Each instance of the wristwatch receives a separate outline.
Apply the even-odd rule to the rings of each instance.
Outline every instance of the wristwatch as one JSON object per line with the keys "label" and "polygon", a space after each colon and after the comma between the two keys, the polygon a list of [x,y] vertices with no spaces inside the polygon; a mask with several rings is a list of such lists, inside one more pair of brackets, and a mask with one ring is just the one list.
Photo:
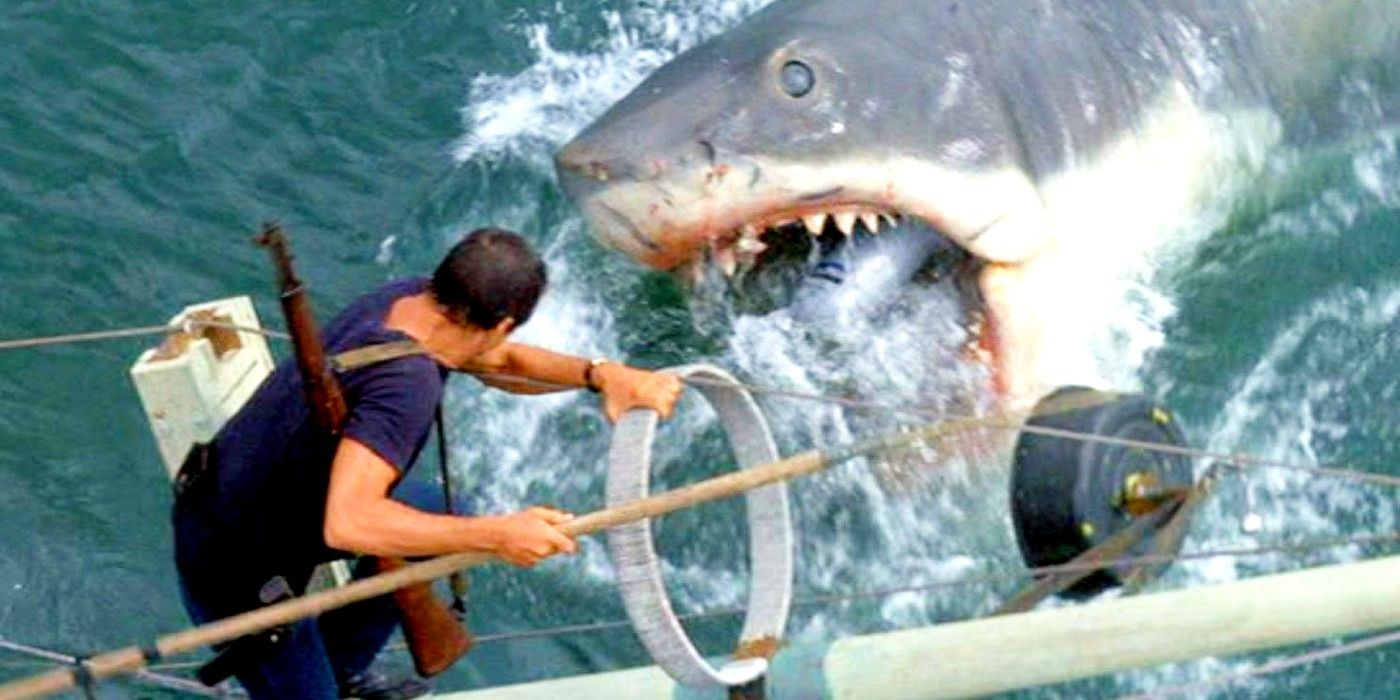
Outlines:
{"label": "wristwatch", "polygon": [[596,369],[602,365],[611,362],[608,358],[599,356],[589,360],[583,374],[584,385],[590,391],[596,393],[600,392],[601,388],[596,383],[594,377]]}

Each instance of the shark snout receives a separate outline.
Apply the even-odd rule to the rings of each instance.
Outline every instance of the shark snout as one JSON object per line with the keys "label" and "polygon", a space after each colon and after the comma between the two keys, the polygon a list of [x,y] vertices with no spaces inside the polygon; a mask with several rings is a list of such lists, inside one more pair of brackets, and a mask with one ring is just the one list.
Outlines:
{"label": "shark snout", "polygon": [[617,179],[617,173],[625,171],[625,167],[617,160],[610,160],[603,151],[575,141],[567,145],[556,154],[555,162],[558,180],[565,191],[575,202],[582,203]]}
{"label": "shark snout", "polygon": [[642,182],[665,179],[690,169],[716,166],[720,160],[715,147],[708,139],[698,139],[693,142],[655,149],[650,152],[637,153],[632,148],[633,155],[629,157],[619,156],[620,149],[615,149],[583,139],[576,139],[565,146],[556,154],[556,166],[562,178],[582,178],[600,183],[606,183],[627,180]]}
{"label": "shark snout", "polygon": [[606,182],[612,177],[612,173],[618,169],[618,163],[610,162],[606,152],[589,144],[577,140],[568,144],[556,154],[556,167],[561,175],[578,176],[602,182]]}

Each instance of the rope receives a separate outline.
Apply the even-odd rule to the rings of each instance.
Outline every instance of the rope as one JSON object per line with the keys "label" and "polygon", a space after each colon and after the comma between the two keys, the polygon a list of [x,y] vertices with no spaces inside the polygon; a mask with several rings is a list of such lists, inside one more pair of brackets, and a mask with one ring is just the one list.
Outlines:
{"label": "rope", "polygon": [[[933,406],[914,404],[894,404],[843,397],[828,396],[741,382],[726,382],[696,377],[683,380],[687,385],[698,386],[706,385],[744,389],[757,394],[824,403],[865,410],[880,410],[942,420],[957,420],[988,427],[1119,446],[1198,459],[1211,459],[1233,468],[1259,467],[1304,472],[1396,487],[1400,487],[1400,477],[1346,468],[1303,465],[1233,453],[1223,453],[1022,424],[1015,413],[1002,413],[983,417],[948,412]],[[0,341],[0,351],[35,347],[188,331],[195,327],[209,327],[262,335],[269,338],[285,340],[290,337],[287,333],[209,320],[191,321],[180,326],[150,326],[5,341]],[[480,379],[508,379],[514,382],[543,388],[572,389],[577,387],[512,376],[472,372]]]}
{"label": "rope", "polygon": [[[828,603],[837,603],[863,599],[882,598],[904,593],[916,593],[979,584],[1001,583],[1022,580],[1028,575],[1035,577],[1077,572],[1090,572],[1106,568],[1119,568],[1221,557],[1244,557],[1286,552],[1294,553],[1346,546],[1400,542],[1400,531],[1391,533],[1313,541],[1313,542],[1197,552],[1174,555],[1146,555],[1118,558],[1090,564],[1065,564],[1033,568],[1027,570],[979,575],[914,585],[857,591],[819,593],[795,598],[791,605],[807,607]],[[476,637],[478,644],[536,638],[543,638],[626,628],[632,625],[629,619],[589,623],[581,623],[480,635]],[[677,615],[677,620],[686,621],[743,614],[747,607],[729,607]],[[159,668],[179,668],[187,665],[170,664]]]}
{"label": "rope", "polygon": [[[1230,467],[1243,470],[1246,466],[1298,471],[1390,486],[1400,487],[1400,477],[1352,469],[1303,465],[1251,456],[1239,453],[1222,453],[1192,448],[1023,424],[1023,420],[1035,412],[1001,412],[987,416],[953,413],[931,406],[915,404],[895,404],[807,393],[741,382],[729,382],[694,377],[682,379],[689,386],[713,386],[744,389],[752,393],[845,406],[851,408],[909,414],[951,423],[1044,435],[1081,441],[1112,445],[1197,459],[1211,459]],[[468,372],[482,380],[505,380],[541,388],[574,389],[579,387],[489,372]]]}
{"label": "rope", "polygon": [[288,338],[287,334],[281,332],[210,320],[198,321],[192,320],[183,324],[175,325],[146,326],[129,328],[0,341],[0,351],[22,349],[152,335],[162,335],[180,332],[187,332],[195,328],[214,328],[262,335],[267,337],[283,339]]}
{"label": "rope", "polygon": [[[1400,486],[1400,477],[1351,469],[1302,465],[1241,454],[1221,453],[1204,450],[1024,424],[1019,421],[1031,412],[1014,413],[1006,412],[985,417],[948,412],[931,406],[912,404],[895,404],[799,392],[753,384],[737,383],[737,386],[753,393],[839,405],[851,408],[917,415],[942,421],[958,421],[974,425],[1132,448],[1198,459],[1210,459],[1233,468],[1258,467],[1300,471],[1392,486]],[[723,384],[713,380],[694,378],[685,380],[687,384]]]}
{"label": "rope", "polygon": [[[842,397],[834,397],[744,383],[692,377],[684,379],[688,385],[740,388],[759,394],[825,403],[866,410],[877,410],[914,415],[967,426],[977,426],[1011,430],[1163,453],[1197,459],[1211,459],[1222,465],[1242,470],[1249,466],[1290,470],[1399,487],[1400,477],[1341,468],[1301,465],[1240,454],[1230,454],[1023,424],[1014,414],[980,416],[952,413],[932,406],[894,404]],[[284,333],[209,320],[191,321],[181,325],[150,326],[6,341],[0,341],[0,351],[53,345],[190,331],[198,327],[219,328],[283,339],[290,337]],[[1116,560],[1113,565],[1133,563],[1168,563],[1181,560],[1222,556],[1249,556],[1271,552],[1302,550],[1400,539],[1400,532],[1387,535],[1356,538],[1342,541],[1169,556],[1147,556]],[[1006,576],[984,576],[894,589],[818,596],[794,602],[803,605],[868,597],[881,597],[897,593],[1002,580]],[[543,630],[504,633],[479,637],[478,642],[484,642],[615,628],[631,623],[620,621],[568,626]],[[835,462],[909,442],[916,431],[893,440],[888,439],[831,453],[826,460]],[[1063,566],[1034,569],[1031,574],[1041,575],[1072,570]],[[681,616],[682,619],[731,614],[738,611],[725,610]],[[515,381],[557,388],[575,388],[511,376]],[[1104,563],[1095,563],[1093,569],[1104,568]],[[59,662],[72,664],[75,659]],[[479,374],[483,379],[493,375]]]}
{"label": "rope", "polygon": [[[150,663],[147,650],[154,649],[166,657],[221,643],[287,623],[315,616],[350,604],[389,593],[409,585],[435,580],[460,570],[491,563],[497,559],[483,552],[468,552],[437,557],[333,589],[281,602],[158,638],[147,646],[130,646],[91,657],[86,665],[94,679],[98,680],[143,669]],[[580,516],[558,526],[561,531],[572,537],[593,534],[627,523],[659,516],[704,503],[738,495],[760,487],[822,471],[864,449],[887,446],[889,440],[866,443],[832,454],[813,451],[761,466],[734,472],[621,505]],[[0,698],[11,700],[48,695],[74,687],[73,675],[59,670],[0,685]],[[932,435],[932,429],[914,435]]]}
{"label": "rope", "polygon": [[[140,670],[133,674],[134,678],[153,686],[180,691],[206,697],[224,698],[245,697],[241,694],[222,688],[209,688],[197,682],[165,675],[149,670]],[[41,648],[15,642],[0,637],[0,649],[31,657],[42,661],[60,664],[76,668],[83,659]]]}
{"label": "rope", "polygon": [[[186,326],[193,327],[207,327],[260,335],[269,338],[284,340],[290,340],[290,334],[280,331],[246,326],[213,320],[187,322]],[[186,328],[182,325],[181,330]]]}
{"label": "rope", "polygon": [[1400,629],[1390,632],[1368,637],[1338,646],[1304,653],[1270,662],[1254,668],[1239,672],[1219,675],[1197,683],[1183,685],[1134,696],[1127,696],[1122,700],[1151,700],[1208,690],[1223,685],[1232,684],[1254,677],[1276,673],[1315,662],[1369,650],[1400,642]]}
{"label": "rope", "polygon": [[159,335],[179,330],[166,326],[146,326],[126,329],[80,333],[4,341],[0,341],[0,350],[7,350],[113,339],[147,335]]}

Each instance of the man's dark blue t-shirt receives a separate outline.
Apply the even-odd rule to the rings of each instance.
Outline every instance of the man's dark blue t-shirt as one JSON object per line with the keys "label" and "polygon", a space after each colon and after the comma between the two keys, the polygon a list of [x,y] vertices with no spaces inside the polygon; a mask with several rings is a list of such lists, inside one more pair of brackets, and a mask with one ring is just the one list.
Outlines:
{"label": "man's dark blue t-shirt", "polygon": [[[294,360],[282,362],[242,409],[219,432],[214,442],[217,456],[216,487],[202,513],[205,533],[196,551],[181,546],[182,571],[239,568],[296,576],[318,563],[345,555],[326,546],[322,532],[331,461],[339,439],[313,424]],[[449,372],[426,355],[412,355],[338,374],[349,412],[343,435],[362,443],[404,474],[410,468],[428,437]],[[426,291],[427,280],[419,278],[391,282],[357,300],[326,326],[322,334],[328,355],[374,344],[406,340],[405,334],[383,327],[384,318],[396,300]]]}

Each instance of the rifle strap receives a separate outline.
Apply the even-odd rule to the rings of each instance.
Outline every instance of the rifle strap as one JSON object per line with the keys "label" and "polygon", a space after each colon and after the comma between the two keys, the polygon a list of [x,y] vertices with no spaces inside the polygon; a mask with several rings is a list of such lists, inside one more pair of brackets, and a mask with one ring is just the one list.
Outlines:
{"label": "rifle strap", "polygon": [[[416,341],[409,339],[371,345],[353,349],[332,356],[329,361],[333,369],[339,372],[346,372],[399,358],[424,354],[426,350]],[[438,454],[445,509],[446,514],[456,515],[452,489],[444,412],[440,401],[435,410],[434,420],[436,425]],[[466,612],[465,594],[467,586],[465,576],[461,571],[452,575],[453,610],[461,616]]]}
{"label": "rifle strap", "polygon": [[365,346],[346,351],[332,356],[329,361],[335,371],[346,372],[402,357],[426,354],[426,350],[416,341],[409,339]]}
{"label": "rifle strap", "polygon": [[[435,417],[440,474],[446,514],[457,515],[452,489],[450,463],[444,414],[442,403],[440,401],[435,410]],[[461,619],[467,614],[466,597],[468,585],[465,572],[457,571],[450,575],[450,588],[453,599],[452,609]]]}

